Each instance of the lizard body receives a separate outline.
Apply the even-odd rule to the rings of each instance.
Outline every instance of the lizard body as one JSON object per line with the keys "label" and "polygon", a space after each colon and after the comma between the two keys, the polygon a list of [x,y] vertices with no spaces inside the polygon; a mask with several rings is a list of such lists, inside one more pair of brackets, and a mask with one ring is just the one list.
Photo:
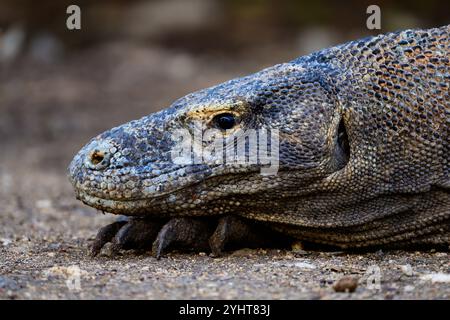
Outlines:
{"label": "lizard body", "polygon": [[[415,244],[450,245],[450,177],[449,173],[450,75],[450,26],[424,30],[407,30],[353,41],[265,69],[257,73],[190,94],[178,100],[167,109],[112,129],[91,140],[75,157],[70,166],[70,178],[79,199],[91,206],[105,211],[137,218],[121,233],[133,238],[132,233],[144,234],[147,227],[137,227],[139,218],[162,220],[166,228],[182,234],[198,228],[190,223],[185,228],[178,218],[193,219],[194,224],[204,218],[234,216],[262,223],[279,232],[299,239],[346,248],[382,246],[404,246]],[[175,144],[170,133],[182,129],[194,132],[196,123],[201,123],[204,129],[213,128],[228,134],[242,130],[267,128],[278,131],[279,145],[279,170],[275,176],[262,175],[257,165],[202,163],[187,165],[175,164],[170,157]],[[99,233],[100,246],[123,227],[122,223]],[[221,223],[223,236],[226,225],[243,225],[227,220]],[[154,227],[146,242],[156,235]],[[178,219],[176,223],[166,224],[169,219]],[[210,232],[217,238],[218,228]]]}

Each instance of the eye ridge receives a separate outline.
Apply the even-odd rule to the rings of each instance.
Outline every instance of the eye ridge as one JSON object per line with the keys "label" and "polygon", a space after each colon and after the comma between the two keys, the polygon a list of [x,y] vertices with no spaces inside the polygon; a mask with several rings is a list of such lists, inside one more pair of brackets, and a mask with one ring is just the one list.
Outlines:
{"label": "eye ridge", "polygon": [[213,119],[213,121],[217,127],[223,130],[227,130],[233,128],[236,124],[236,118],[234,114],[230,113],[223,113],[216,115]]}

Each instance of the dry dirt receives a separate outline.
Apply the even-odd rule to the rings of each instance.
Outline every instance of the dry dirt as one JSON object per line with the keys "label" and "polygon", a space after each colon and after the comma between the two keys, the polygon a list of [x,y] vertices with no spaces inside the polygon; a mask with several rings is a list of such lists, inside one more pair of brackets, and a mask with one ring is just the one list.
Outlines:
{"label": "dry dirt", "polygon": [[[104,254],[94,259],[88,256],[87,249],[98,228],[114,220],[113,216],[100,214],[75,199],[66,176],[66,168],[74,153],[93,135],[105,129],[151,112],[190,91],[263,67],[265,62],[241,59],[241,66],[230,61],[207,58],[194,58],[183,54],[155,49],[114,45],[70,57],[66,62],[49,65],[27,61],[22,61],[2,71],[0,78],[0,131],[2,138],[0,157],[0,299],[200,299],[204,298],[245,299],[450,299],[450,260],[447,252],[382,251],[360,254],[295,250],[240,250],[220,258],[211,258],[205,253],[172,253],[157,262],[149,253],[127,252],[113,257]],[[333,285],[344,276],[354,277],[359,283],[354,293],[335,292]],[[287,54],[271,57],[275,61],[286,60]]]}

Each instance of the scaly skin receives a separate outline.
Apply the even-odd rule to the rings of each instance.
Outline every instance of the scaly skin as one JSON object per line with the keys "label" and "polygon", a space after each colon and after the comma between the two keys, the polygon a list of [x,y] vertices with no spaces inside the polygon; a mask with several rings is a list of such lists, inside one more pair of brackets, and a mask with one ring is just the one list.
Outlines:
{"label": "scaly skin", "polygon": [[[108,212],[134,217],[129,223],[157,221],[181,241],[206,233],[211,236],[210,244],[216,253],[220,253],[227,230],[248,225],[247,237],[230,236],[236,241],[261,232],[250,229],[262,225],[295,238],[344,248],[409,246],[415,244],[450,245],[450,202],[449,145],[450,103],[449,85],[450,25],[427,30],[408,30],[354,41],[271,67],[260,72],[187,95],[167,109],[112,129],[94,138],[76,155],[70,166],[70,178],[79,199],[88,205]],[[179,128],[193,131],[194,121],[200,121],[205,129],[217,127],[217,116],[225,113],[234,115],[236,123],[227,133],[242,129],[270,128],[279,130],[279,172],[273,176],[260,175],[259,166],[220,165],[216,164],[176,165],[171,160],[171,151],[175,143],[170,134]],[[112,237],[104,237],[96,242],[100,247]],[[123,245],[123,236],[111,240]],[[168,237],[159,233],[157,244]],[[220,228],[213,229],[218,220]]]}

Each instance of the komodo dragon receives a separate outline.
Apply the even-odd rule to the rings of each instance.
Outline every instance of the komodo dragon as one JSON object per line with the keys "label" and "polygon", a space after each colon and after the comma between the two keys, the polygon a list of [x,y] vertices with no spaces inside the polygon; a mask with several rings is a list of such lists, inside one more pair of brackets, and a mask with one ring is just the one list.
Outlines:
{"label": "komodo dragon", "polygon": [[[450,243],[450,186],[449,165],[450,83],[449,60],[450,46],[448,26],[424,30],[409,30],[370,37],[336,46],[265,69],[257,73],[189,94],[174,102],[169,108],[109,130],[92,139],[74,158],[69,169],[69,175],[79,200],[100,210],[129,217],[100,229],[91,251],[96,255],[107,242],[112,242],[115,249],[151,248],[158,259],[164,251],[174,247],[204,250],[209,247],[215,256],[234,246],[254,246],[281,243],[287,238],[346,249],[433,246],[448,248]],[[180,142],[172,134],[177,130],[204,132],[212,128],[224,135],[224,141],[248,129],[271,130],[278,141],[278,171],[274,174],[261,174],[263,164],[213,161],[177,163],[173,159],[173,150]],[[209,154],[215,161],[224,155],[223,151]],[[199,142],[202,147],[211,147],[212,139]],[[237,146],[233,141],[225,146],[224,150]],[[249,156],[249,144],[245,144],[244,154]]]}

